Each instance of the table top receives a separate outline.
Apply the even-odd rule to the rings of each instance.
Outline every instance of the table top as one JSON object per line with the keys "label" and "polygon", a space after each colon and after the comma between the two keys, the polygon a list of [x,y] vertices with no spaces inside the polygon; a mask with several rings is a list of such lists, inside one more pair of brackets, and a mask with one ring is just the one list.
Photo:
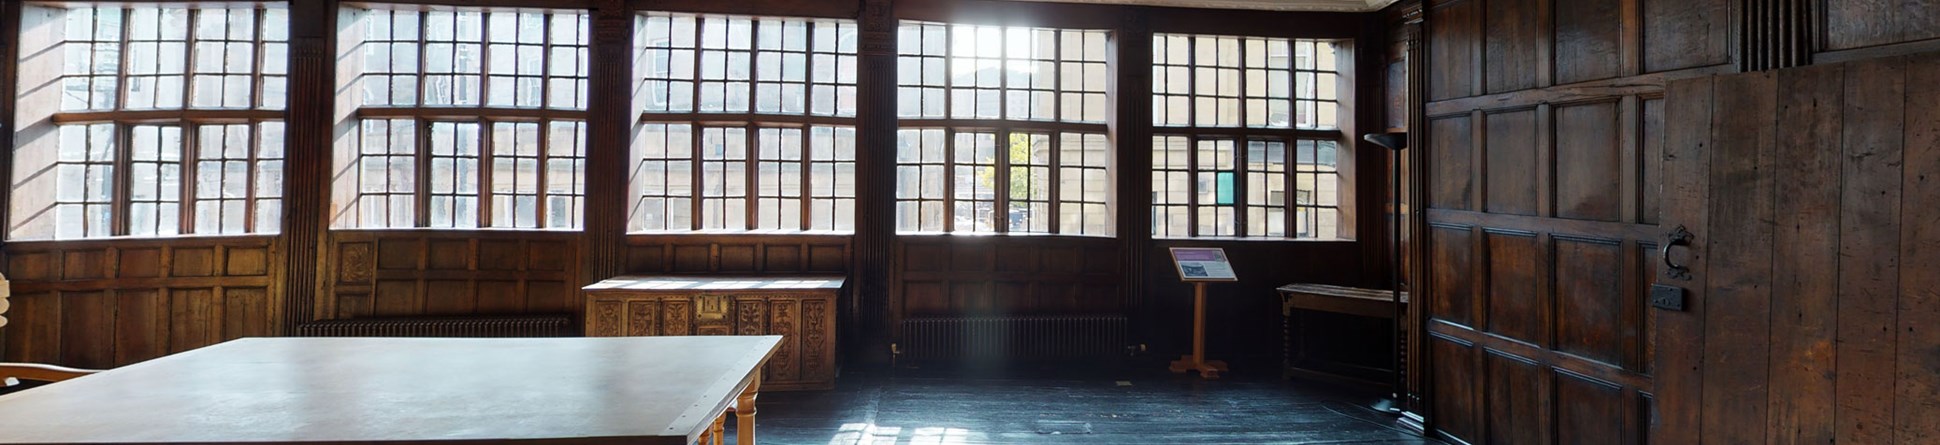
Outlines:
{"label": "table top", "polygon": [[537,441],[547,443],[689,443],[757,378],[757,371],[779,346],[780,336],[710,336],[706,337],[667,337],[464,339],[424,338],[258,338],[237,340],[0,397],[0,443],[336,443],[359,442],[426,443],[481,440]]}
{"label": "table top", "polygon": [[[1313,295],[1385,302],[1394,302],[1394,293],[1388,290],[1358,288],[1330,285],[1298,283],[1285,285],[1275,289],[1282,293],[1287,293]],[[1401,302],[1409,303],[1409,292],[1400,292]]]}
{"label": "table top", "polygon": [[614,290],[633,291],[717,291],[762,290],[769,291],[840,290],[844,284],[845,277],[838,275],[766,276],[755,277],[658,275],[654,276],[638,276],[630,275],[611,278],[585,287],[587,291],[610,291]]}

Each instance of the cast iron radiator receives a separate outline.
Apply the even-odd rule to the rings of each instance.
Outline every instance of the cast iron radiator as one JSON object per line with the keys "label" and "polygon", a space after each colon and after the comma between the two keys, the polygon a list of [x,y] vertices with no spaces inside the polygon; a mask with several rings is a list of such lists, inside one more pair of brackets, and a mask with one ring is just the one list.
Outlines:
{"label": "cast iron radiator", "polygon": [[303,337],[560,337],[572,335],[573,318],[562,313],[512,316],[448,317],[415,317],[326,320],[300,324],[295,335]]}
{"label": "cast iron radiator", "polygon": [[999,359],[1038,360],[1091,359],[1121,357],[1127,353],[1127,321],[1124,315],[1107,314],[1101,315],[926,318],[908,318],[901,323],[901,340],[898,345],[901,359],[946,361]]}

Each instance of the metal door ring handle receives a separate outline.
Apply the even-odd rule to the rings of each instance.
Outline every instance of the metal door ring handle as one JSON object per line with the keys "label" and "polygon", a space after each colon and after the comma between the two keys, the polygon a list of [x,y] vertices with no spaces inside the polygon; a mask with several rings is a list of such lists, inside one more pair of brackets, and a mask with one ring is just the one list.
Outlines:
{"label": "metal door ring handle", "polygon": [[1667,235],[1667,240],[1660,249],[1660,259],[1667,269],[1667,274],[1670,278],[1688,281],[1691,277],[1689,267],[1675,263],[1670,254],[1673,247],[1680,245],[1689,246],[1694,236],[1685,227],[1680,225]]}

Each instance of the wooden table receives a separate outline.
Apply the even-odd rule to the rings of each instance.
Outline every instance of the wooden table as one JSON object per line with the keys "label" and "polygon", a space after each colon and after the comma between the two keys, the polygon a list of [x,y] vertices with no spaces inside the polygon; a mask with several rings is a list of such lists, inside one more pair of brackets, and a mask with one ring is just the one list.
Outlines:
{"label": "wooden table", "polygon": [[341,443],[362,442],[429,443],[464,441],[537,441],[566,444],[597,443],[691,444],[734,404],[741,444],[753,443],[754,399],[761,385],[758,370],[779,345],[779,336],[685,337],[495,339],[361,338],[258,338],[233,341],[0,397],[0,443]]}
{"label": "wooden table", "polygon": [[[1289,284],[1276,289],[1282,298],[1284,359],[1283,366],[1288,377],[1294,375],[1297,369],[1294,365],[1297,324],[1294,316],[1296,311],[1305,310],[1346,314],[1385,319],[1393,322],[1395,305],[1394,295],[1391,291],[1316,284]],[[1299,337],[1300,352],[1305,352],[1305,337]],[[1407,292],[1401,292],[1400,296],[1403,304],[1409,301]]]}

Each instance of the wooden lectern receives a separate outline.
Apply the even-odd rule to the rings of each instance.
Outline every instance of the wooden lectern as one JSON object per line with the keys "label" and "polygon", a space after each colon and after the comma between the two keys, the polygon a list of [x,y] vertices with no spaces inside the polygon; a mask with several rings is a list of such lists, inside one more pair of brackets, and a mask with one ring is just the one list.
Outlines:
{"label": "wooden lectern", "polygon": [[1205,334],[1206,286],[1208,282],[1233,282],[1238,281],[1221,248],[1190,248],[1176,247],[1170,249],[1178,272],[1182,281],[1194,283],[1194,301],[1192,343],[1192,352],[1171,363],[1170,370],[1175,373],[1198,372],[1203,379],[1217,379],[1220,372],[1229,370],[1225,362],[1205,359]]}

